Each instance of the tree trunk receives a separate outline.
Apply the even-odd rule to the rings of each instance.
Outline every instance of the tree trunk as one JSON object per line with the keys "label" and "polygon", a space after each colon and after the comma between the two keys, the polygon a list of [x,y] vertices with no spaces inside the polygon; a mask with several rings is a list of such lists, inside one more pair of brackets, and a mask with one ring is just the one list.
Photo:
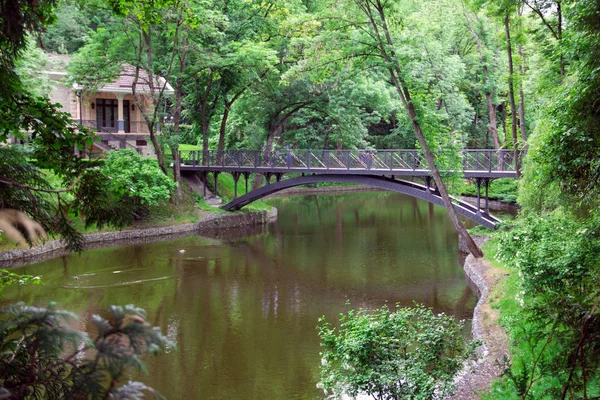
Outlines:
{"label": "tree trunk", "polygon": [[181,185],[181,161],[178,148],[179,142],[179,136],[181,120],[182,105],[183,89],[183,74],[185,70],[187,57],[187,38],[185,35],[182,39],[182,52],[180,56],[179,71],[175,84],[175,106],[173,118],[173,134],[177,139],[170,141],[172,143],[171,150],[173,157],[173,179],[177,183],[176,194],[177,201],[182,201],[183,195]]}
{"label": "tree trunk", "polygon": [[488,129],[492,137],[493,142],[494,146],[494,149],[498,150],[501,146],[498,134],[497,127],[497,122],[496,107],[493,103],[491,93],[486,92],[486,97],[489,119],[489,125]]}
{"label": "tree trunk", "polygon": [[208,166],[208,138],[210,123],[205,112],[202,115],[202,165],[206,166],[207,164]]}
{"label": "tree trunk", "polygon": [[[204,89],[204,93],[202,97],[199,101],[200,105],[201,120],[202,126],[202,165],[208,165],[209,150],[208,147],[208,139],[211,119],[219,96],[215,96],[215,98],[211,105],[209,105],[209,99],[213,83],[214,72],[211,67],[208,82]],[[196,79],[196,85],[198,88],[198,82]]]}
{"label": "tree trunk", "polygon": [[[405,107],[409,115],[415,134],[425,156],[433,178],[451,220],[456,229],[465,242],[472,255],[477,258],[481,258],[484,254],[474,241],[460,220],[448,193],[444,183],[435,164],[435,157],[428,146],[420,126],[417,115],[412,102],[408,98]],[[399,85],[396,90],[401,90]],[[405,92],[409,92],[405,87]],[[394,82],[397,80],[393,78]]]}
{"label": "tree trunk", "polygon": [[515,168],[517,177],[520,177],[520,163],[518,157],[517,121],[517,113],[518,111],[516,106],[514,90],[514,67],[512,55],[512,50],[510,32],[510,17],[508,9],[505,14],[504,24],[505,26],[505,32],[507,44],[507,49],[509,73],[508,81],[509,87],[509,98],[511,110],[511,130],[513,142]]}
{"label": "tree trunk", "polygon": [[[501,114],[502,122],[502,126],[504,134],[504,146],[507,146],[508,142],[507,129],[507,121],[506,123],[507,115],[507,108],[506,101],[503,101],[501,104],[502,109]],[[502,141],[501,143],[501,148],[502,146]]]}
{"label": "tree trunk", "polygon": [[[563,33],[562,24],[562,14],[561,1],[556,1],[557,11],[558,26],[557,29],[557,38],[560,42],[562,39],[562,31]],[[563,55],[561,53],[560,60],[560,75],[563,76],[565,75],[565,60]]]}
{"label": "tree trunk", "polygon": [[[271,155],[274,142],[278,141],[283,131],[283,123],[278,122],[274,123],[269,123],[269,133],[267,137],[266,144],[264,150],[264,156],[267,160]],[[252,191],[258,189],[262,184],[263,178],[263,174],[256,174],[252,187]]]}
{"label": "tree trunk", "polygon": [[[433,178],[451,220],[460,236],[462,237],[473,256],[479,258],[484,254],[474,241],[458,217],[440,174],[435,164],[435,156],[429,148],[421,128],[415,108],[407,85],[402,78],[401,71],[394,50],[394,45],[387,25],[384,7],[379,0],[366,0],[364,4],[363,10],[369,19],[375,35],[379,42],[378,46],[380,52],[388,67],[391,79],[410,119],[416,137],[422,149],[424,154]],[[376,8],[382,23],[382,27],[385,38],[385,44],[379,30],[380,27],[375,18],[370,7],[376,2]],[[392,49],[389,54],[387,49]]]}
{"label": "tree trunk", "polygon": [[220,158],[224,148],[224,139],[226,131],[226,126],[230,110],[231,103],[225,103],[225,107],[221,121],[220,129],[219,134],[219,138],[217,152],[219,158]]}
{"label": "tree trunk", "polygon": [[265,70],[260,76],[260,77],[253,80],[249,83],[243,87],[236,93],[233,96],[228,102],[227,97],[227,93],[223,94],[224,106],[224,111],[221,123],[219,134],[219,139],[218,143],[217,154],[220,155],[224,148],[224,136],[225,138],[227,120],[232,106],[244,93],[247,90],[257,81],[264,78],[268,74],[269,70]]}
{"label": "tree trunk", "polygon": [[[145,41],[146,54],[148,70],[146,71],[148,75],[148,84],[150,88],[151,95],[154,100],[155,96],[155,91],[153,69],[152,39],[152,31],[151,27],[148,27],[146,33],[142,30]],[[153,104],[154,111],[151,115],[152,120],[151,127],[149,130],[150,138],[154,146],[159,166],[165,175],[169,176],[164,157],[163,148],[156,138],[155,128],[156,124],[156,110],[159,104]],[[145,120],[148,120],[147,116]]]}
{"label": "tree trunk", "polygon": [[519,96],[520,100],[519,105],[519,127],[521,135],[523,141],[523,145],[526,145],[527,139],[525,120],[525,116],[524,95],[522,81],[523,76],[524,72],[524,66],[525,60],[523,50],[521,44],[518,47],[518,53],[521,59],[521,62],[518,67],[521,79],[519,81]]}

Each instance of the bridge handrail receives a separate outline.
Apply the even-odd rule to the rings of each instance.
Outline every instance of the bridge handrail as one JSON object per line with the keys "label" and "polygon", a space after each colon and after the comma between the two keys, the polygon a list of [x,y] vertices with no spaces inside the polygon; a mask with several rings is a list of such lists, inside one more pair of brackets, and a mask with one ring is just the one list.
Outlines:
{"label": "bridge handrail", "polygon": [[[383,171],[410,170],[415,171],[428,169],[424,158],[418,149],[360,150],[302,150],[280,149],[269,152],[262,150],[209,150],[205,161],[203,157],[203,152],[199,150],[181,150],[180,155],[183,164],[207,167],[267,169],[272,168],[292,170],[330,170],[341,169],[354,170],[358,169]],[[471,149],[465,149],[458,152],[464,171],[515,172],[515,150]],[[454,155],[456,152],[443,152],[442,154]],[[520,158],[521,151],[516,154]]]}

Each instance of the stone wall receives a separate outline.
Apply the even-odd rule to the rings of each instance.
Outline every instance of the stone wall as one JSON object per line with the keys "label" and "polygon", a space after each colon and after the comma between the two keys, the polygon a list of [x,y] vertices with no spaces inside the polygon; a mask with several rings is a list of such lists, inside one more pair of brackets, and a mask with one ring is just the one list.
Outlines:
{"label": "stone wall", "polygon": [[[204,217],[197,223],[144,229],[137,229],[91,234],[85,235],[86,243],[84,249],[88,249],[154,241],[213,232],[217,230],[224,230],[264,225],[277,218],[277,210],[273,209],[269,211],[260,211],[247,213],[211,214]],[[54,240],[44,244],[27,249],[0,252],[0,267],[10,267],[18,265],[30,264],[69,253],[64,243],[59,240]]]}
{"label": "stone wall", "polygon": [[[456,379],[457,391],[450,399],[455,400],[473,400],[481,398],[481,393],[485,393],[490,387],[492,381],[503,373],[503,360],[509,356],[508,347],[508,339],[505,331],[499,324],[499,312],[493,308],[488,297],[489,291],[500,283],[505,277],[492,269],[486,259],[475,259],[472,255],[468,255],[463,266],[465,273],[478,292],[478,301],[474,311],[472,322],[472,331],[473,339],[481,341],[478,351],[478,360],[471,364],[467,363],[462,372]],[[481,245],[489,238],[485,236],[475,236],[476,242]]]}

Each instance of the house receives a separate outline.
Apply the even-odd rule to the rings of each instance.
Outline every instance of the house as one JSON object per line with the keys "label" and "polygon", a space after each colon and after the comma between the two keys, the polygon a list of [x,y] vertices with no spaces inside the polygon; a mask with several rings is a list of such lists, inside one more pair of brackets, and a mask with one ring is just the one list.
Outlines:
{"label": "house", "polygon": [[[95,143],[95,147],[105,151],[121,148],[134,148],[141,154],[147,156],[155,155],[149,137],[149,130],[140,109],[134,99],[132,89],[135,77],[135,67],[124,63],[121,73],[114,82],[107,83],[92,94],[86,94],[78,84],[68,86],[66,82],[67,75],[66,66],[71,58],[65,55],[49,54],[51,69],[45,72],[53,83],[53,88],[50,94],[51,101],[62,105],[62,111],[70,113],[75,121],[96,132],[101,142]],[[149,76],[146,71],[141,70],[138,77],[136,93],[145,110],[149,109],[152,101]],[[164,95],[172,95],[175,90],[161,77],[155,77],[155,91],[158,92],[159,88],[165,87]],[[156,130],[160,130],[160,124]]]}

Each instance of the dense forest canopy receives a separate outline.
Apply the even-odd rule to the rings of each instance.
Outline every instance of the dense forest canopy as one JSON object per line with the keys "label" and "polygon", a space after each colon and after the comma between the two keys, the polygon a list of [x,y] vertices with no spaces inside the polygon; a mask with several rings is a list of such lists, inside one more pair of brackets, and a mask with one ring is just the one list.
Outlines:
{"label": "dense forest canopy", "polygon": [[[116,66],[128,63],[164,76],[172,83],[180,83],[184,137],[179,139],[194,144],[205,142],[224,148],[260,148],[268,144],[298,148],[414,148],[416,144],[408,118],[403,111],[365,24],[360,2],[348,1],[313,2],[291,1],[252,2],[242,1],[164,1],[160,2],[62,1],[56,9],[56,21],[34,40],[48,53],[73,54],[75,58],[70,67],[71,79],[94,87],[117,73]],[[397,45],[396,53],[406,69],[404,78],[413,88],[415,101],[427,103],[427,117],[435,127],[440,144],[483,148],[524,146],[523,139],[535,124],[535,104],[526,100],[536,89],[532,74],[541,52],[536,40],[543,41],[546,48],[554,45],[550,30],[526,3],[469,2],[449,0],[429,1],[385,2]],[[551,5],[545,5],[541,12],[547,22],[556,19]],[[160,111],[170,115],[176,112],[173,99],[166,99],[169,104]],[[504,14],[509,16],[510,46],[505,35]],[[511,125],[513,115],[517,122],[517,141],[512,140]],[[507,57],[509,47],[513,54],[510,66]],[[510,86],[515,94],[514,105],[510,99]]]}

